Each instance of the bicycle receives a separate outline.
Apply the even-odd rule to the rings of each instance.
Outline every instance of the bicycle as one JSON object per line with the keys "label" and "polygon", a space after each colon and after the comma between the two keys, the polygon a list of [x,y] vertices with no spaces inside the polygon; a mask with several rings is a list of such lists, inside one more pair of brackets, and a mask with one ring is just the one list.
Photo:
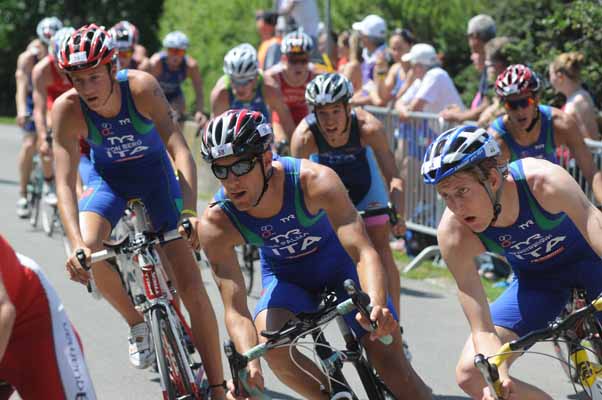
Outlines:
{"label": "bicycle", "polygon": [[[351,298],[337,305],[337,300],[334,293],[328,293],[322,296],[322,304],[318,311],[311,313],[303,313],[297,314],[295,319],[288,321],[279,331],[262,331],[261,335],[268,339],[265,343],[260,344],[242,354],[238,353],[232,341],[227,340],[224,345],[225,352],[228,359],[237,395],[243,394],[243,390],[257,399],[265,400],[270,398],[267,394],[248,385],[246,367],[249,362],[262,356],[268,351],[275,348],[288,347],[291,355],[293,347],[312,343],[320,360],[319,364],[328,378],[330,387],[325,389],[333,398],[342,399],[358,399],[343,375],[342,371],[343,363],[351,362],[357,371],[368,398],[372,400],[382,400],[395,398],[375,371],[365,356],[361,344],[347,325],[342,316],[356,309],[368,318],[370,311],[370,299],[368,295],[357,289],[354,282],[348,278],[343,285]],[[327,324],[335,318],[346,345],[346,350],[337,350],[330,345],[325,338],[322,329]],[[301,343],[300,339],[309,334],[313,337],[313,342]],[[392,336],[388,335],[379,339],[385,344],[391,344]],[[376,328],[374,322],[372,328]]]}
{"label": "bicycle", "polygon": [[[174,296],[175,292],[158,256],[155,247],[182,238],[176,229],[166,232],[153,232],[148,230],[149,224],[144,205],[138,200],[132,200],[127,205],[135,217],[131,219],[134,230],[115,242],[104,242],[105,250],[94,252],[91,256],[91,264],[101,261],[123,256],[129,261],[120,264],[134,269],[125,273],[131,280],[126,287],[134,301],[134,305],[144,316],[145,321],[151,329],[151,335],[155,348],[156,361],[160,378],[162,392],[165,399],[179,399],[202,400],[208,398],[209,387],[204,375],[204,370],[201,363],[195,361],[189,351],[189,345],[185,336],[192,337],[192,333],[184,317],[175,305]],[[83,250],[78,250],[77,255],[79,261],[84,268],[89,270]],[[182,224],[187,232],[191,232],[191,224],[185,219]]]}
{"label": "bicycle", "polygon": [[[565,317],[559,317],[546,328],[533,331],[513,341],[503,344],[494,355],[487,357],[481,354],[475,355],[474,363],[483,376],[494,399],[501,399],[501,384],[498,371],[500,365],[513,355],[526,353],[526,349],[538,342],[552,340],[559,340],[566,341],[569,352],[566,360],[561,361],[567,364],[569,377],[573,377],[572,368],[574,370],[577,382],[572,381],[574,388],[576,383],[582,386],[588,398],[595,400],[602,400],[602,366],[597,362],[589,361],[588,351],[597,356],[596,352],[602,342],[598,332],[599,326],[597,322],[594,331],[589,331],[587,321],[594,319],[597,312],[602,311],[602,297],[600,296],[591,303],[575,311]],[[583,340],[587,337],[595,342],[595,351],[584,346]],[[581,326],[585,335],[574,335],[570,332],[578,332]]]}

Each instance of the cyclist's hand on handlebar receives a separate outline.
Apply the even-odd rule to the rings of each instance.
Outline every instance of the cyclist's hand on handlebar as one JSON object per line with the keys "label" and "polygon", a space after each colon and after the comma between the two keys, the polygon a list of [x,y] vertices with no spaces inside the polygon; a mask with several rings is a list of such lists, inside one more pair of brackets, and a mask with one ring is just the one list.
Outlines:
{"label": "cyclist's hand on handlebar", "polygon": [[192,249],[196,250],[200,250],[200,242],[198,237],[197,228],[199,224],[199,218],[192,216],[188,216],[181,220],[178,227],[178,230],[181,236],[187,240]]}
{"label": "cyclist's hand on handlebar", "polygon": [[[265,389],[264,384],[264,379],[261,370],[250,365],[249,365],[248,369],[247,382],[249,386],[253,388],[257,388],[262,391]],[[228,387],[227,399],[232,400],[243,400],[252,399],[253,397],[236,396],[234,384],[232,380],[230,380],[227,385]]]}
{"label": "cyclist's hand on handlebar", "polygon": [[39,142],[39,152],[41,156],[50,156],[51,154],[51,148],[48,142],[49,141],[43,140]]}
{"label": "cyclist's hand on handlebar", "polygon": [[[90,274],[88,271],[90,268],[90,264],[91,250],[86,247],[80,247],[75,249],[68,259],[66,263],[66,268],[68,273],[71,280],[84,284],[87,284],[90,278]],[[78,254],[81,254],[82,252],[85,257],[85,261],[83,266],[78,258]]]}
{"label": "cyclist's hand on handlebar", "polygon": [[[388,308],[374,305],[370,313],[370,320],[375,321],[377,325],[377,329],[370,333],[370,340],[374,340],[392,333],[395,329],[399,329],[398,324]],[[372,330],[370,323],[359,311],[356,316],[356,319],[364,329],[369,331]]]}
{"label": "cyclist's hand on handlebar", "polygon": [[401,215],[398,219],[396,224],[392,226],[392,231],[393,235],[397,238],[402,238],[405,234],[407,228],[406,225],[405,221]]}
{"label": "cyclist's hand on handlebar", "polygon": [[[502,393],[501,398],[505,400],[518,400],[518,397],[515,391],[515,387],[513,381],[510,379],[506,379],[502,381],[501,389],[502,387]],[[494,397],[492,396],[488,387],[485,387],[483,391],[483,396],[482,400],[494,400]]]}

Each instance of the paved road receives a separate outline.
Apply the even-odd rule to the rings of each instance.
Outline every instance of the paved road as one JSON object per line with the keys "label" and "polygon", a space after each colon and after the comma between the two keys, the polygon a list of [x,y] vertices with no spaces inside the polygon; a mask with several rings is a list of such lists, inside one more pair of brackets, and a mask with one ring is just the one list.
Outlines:
{"label": "paved road", "polygon": [[[64,268],[64,254],[60,238],[49,238],[40,231],[35,231],[25,222],[17,219],[14,212],[18,189],[17,184],[16,160],[20,138],[19,132],[12,126],[0,125],[0,210],[1,232],[19,252],[26,254],[39,262],[62,298],[69,315],[79,332],[85,348],[86,357],[99,399],[160,399],[158,376],[150,371],[139,371],[130,366],[127,357],[127,327],[105,302],[92,299],[82,286],[67,280]],[[402,320],[413,355],[413,363],[418,371],[433,389],[437,399],[457,400],[467,398],[454,382],[454,370],[456,361],[465,339],[468,326],[451,288],[429,283],[405,280],[402,284]],[[555,360],[538,356],[527,356],[518,362],[513,371],[525,379],[547,389],[554,399],[575,398],[571,388]],[[226,332],[223,322],[223,311],[217,290],[209,271],[203,268],[203,278],[220,322],[220,335],[223,341]],[[280,384],[264,363],[267,385],[273,397],[280,399],[291,399],[300,398]],[[337,343],[336,331],[328,331],[327,335],[333,344]],[[249,299],[250,308],[255,305],[258,288]],[[549,350],[549,346],[540,346],[535,349]],[[357,379],[352,379],[354,387],[358,387]]]}

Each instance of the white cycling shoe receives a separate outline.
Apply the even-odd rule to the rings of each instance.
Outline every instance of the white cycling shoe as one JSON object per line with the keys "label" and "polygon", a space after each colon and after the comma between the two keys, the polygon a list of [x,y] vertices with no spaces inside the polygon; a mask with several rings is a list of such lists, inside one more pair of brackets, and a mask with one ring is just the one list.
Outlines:
{"label": "white cycling shoe", "polygon": [[16,211],[19,218],[28,218],[30,215],[30,211],[29,204],[26,198],[22,197],[17,201],[17,211]]}
{"label": "white cycling shoe", "polygon": [[131,327],[130,334],[128,338],[129,344],[129,356],[130,362],[135,368],[142,369],[148,368],[154,360],[155,354],[153,344],[151,340],[150,330],[145,321],[138,324]]}

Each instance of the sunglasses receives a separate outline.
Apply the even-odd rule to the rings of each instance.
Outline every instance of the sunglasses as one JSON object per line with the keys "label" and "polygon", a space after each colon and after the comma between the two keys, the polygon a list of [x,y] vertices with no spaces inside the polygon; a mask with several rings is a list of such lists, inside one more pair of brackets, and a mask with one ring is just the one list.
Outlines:
{"label": "sunglasses", "polygon": [[516,100],[503,100],[504,108],[507,110],[513,110],[522,109],[534,104],[535,104],[535,99],[531,97],[526,97],[528,98],[524,98]]}
{"label": "sunglasses", "polygon": [[178,56],[183,56],[186,54],[186,50],[185,49],[169,48],[168,47],[167,52],[169,55]]}
{"label": "sunglasses", "polygon": [[131,57],[133,54],[133,49],[124,49],[122,50],[118,50],[118,55],[124,57]]}
{"label": "sunglasses", "polygon": [[227,178],[230,171],[236,176],[239,177],[248,174],[254,167],[257,161],[257,156],[249,159],[242,159],[235,162],[229,165],[219,165],[214,163],[210,166],[215,177],[221,180],[225,180]]}
{"label": "sunglasses", "polygon": [[253,82],[255,78],[251,78],[251,79],[242,80],[238,80],[232,79],[232,84],[237,87],[244,87],[248,85],[252,82]]}
{"label": "sunglasses", "polygon": [[304,57],[302,58],[288,58],[288,63],[293,64],[299,64],[299,65],[303,64],[307,64],[309,63],[309,59],[308,57]]}

